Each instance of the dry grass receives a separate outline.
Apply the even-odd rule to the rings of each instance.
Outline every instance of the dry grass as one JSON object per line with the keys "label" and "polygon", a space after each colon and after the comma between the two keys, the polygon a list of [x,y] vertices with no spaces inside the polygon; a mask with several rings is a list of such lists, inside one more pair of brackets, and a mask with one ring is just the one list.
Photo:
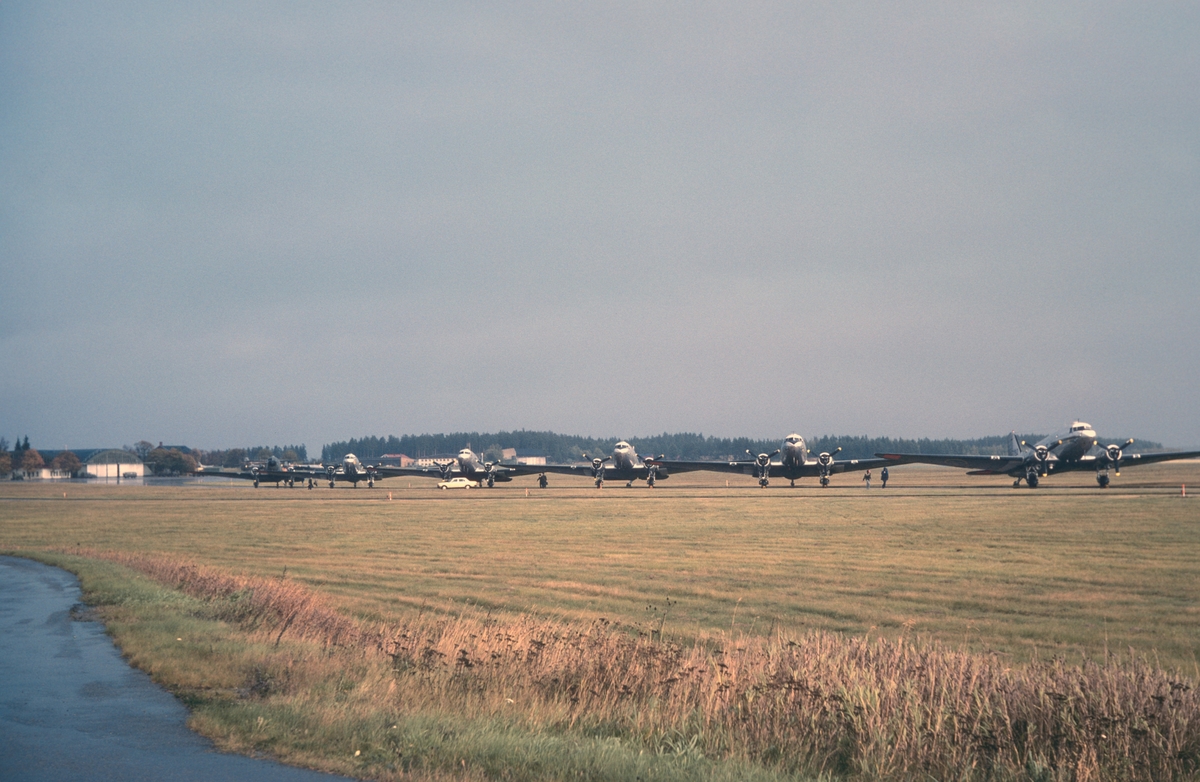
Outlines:
{"label": "dry grass", "polygon": [[731,629],[753,635],[814,629],[893,638],[908,635],[1005,655],[1014,662],[1061,655],[1072,661],[1102,658],[1106,648],[1156,656],[1163,666],[1199,675],[1195,653],[1200,644],[1200,500],[1178,498],[1179,481],[1200,487],[1200,464],[1126,470],[1116,491],[1089,488],[1090,476],[1064,476],[1036,491],[1010,489],[1003,479],[971,478],[952,470],[897,471],[888,490],[789,488],[724,487],[724,479],[690,475],[659,490],[570,488],[558,480],[545,492],[516,483],[493,490],[438,492],[429,481],[385,481],[375,489],[316,490],[233,487],[0,486],[0,546],[15,549],[81,547],[178,555],[235,572],[277,576],[282,572],[334,599],[342,610],[362,620],[395,621],[413,611],[455,612],[469,604],[499,615],[523,614],[657,626],[666,613],[665,636],[678,641]]}
{"label": "dry grass", "polygon": [[[340,653],[303,675],[257,671],[248,692],[306,699],[307,683],[333,675],[327,666],[345,666],[347,657],[385,664],[390,673],[366,674],[356,689],[380,711],[456,713],[518,721],[530,730],[619,736],[659,753],[742,759],[793,773],[830,774],[876,779],[1183,779],[1200,769],[1200,701],[1192,683],[1159,671],[1140,658],[1108,659],[1071,666],[1057,659],[1011,668],[994,655],[974,654],[906,640],[857,639],[820,631],[769,637],[706,637],[684,647],[604,621],[582,624],[525,617],[499,619],[471,612],[456,616],[416,614],[397,624],[362,626],[346,621],[328,601],[288,579],[234,576],[172,558],[98,552],[82,553],[128,566],[209,603],[216,615],[278,644],[283,633]],[[335,705],[306,700],[305,707],[319,715]]]}
{"label": "dry grass", "polygon": [[[229,635],[157,629],[129,608],[144,637],[118,633],[132,659],[195,700],[198,726],[228,748],[266,752],[372,778],[558,778],[541,759],[593,740],[575,768],[591,778],[648,778],[640,756],[678,759],[684,779],[707,762],[731,778],[763,772],[896,779],[1133,779],[1197,777],[1196,656],[1200,638],[1200,506],[1178,497],[1179,482],[1200,488],[1200,465],[1127,470],[1116,490],[1095,491],[1090,476],[1065,476],[1034,492],[945,470],[894,471],[888,490],[755,487],[703,476],[678,476],[654,491],[556,483],[546,492],[518,483],[489,491],[439,493],[427,482],[385,482],[374,490],[255,490],[247,486],[119,487],[32,484],[0,486],[0,550],[97,552],[194,596],[197,616],[220,620]],[[587,770],[610,739],[635,750],[607,776]],[[474,723],[508,727],[468,742]],[[529,743],[505,751],[509,728]],[[350,745],[358,766],[334,764]]]}

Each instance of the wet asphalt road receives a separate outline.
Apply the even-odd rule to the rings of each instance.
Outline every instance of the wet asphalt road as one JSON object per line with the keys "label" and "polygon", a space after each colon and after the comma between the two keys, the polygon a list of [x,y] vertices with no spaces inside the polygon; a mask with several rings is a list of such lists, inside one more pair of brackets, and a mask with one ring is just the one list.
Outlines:
{"label": "wet asphalt road", "polygon": [[272,782],[326,782],[343,778],[284,766],[278,763],[216,752],[210,742],[186,729],[187,710],[170,695],[153,684],[147,675],[126,665],[99,622],[72,619],[72,607],[81,608],[78,582],[71,573],[20,558],[0,557],[0,779],[6,782],[64,780],[249,780]]}

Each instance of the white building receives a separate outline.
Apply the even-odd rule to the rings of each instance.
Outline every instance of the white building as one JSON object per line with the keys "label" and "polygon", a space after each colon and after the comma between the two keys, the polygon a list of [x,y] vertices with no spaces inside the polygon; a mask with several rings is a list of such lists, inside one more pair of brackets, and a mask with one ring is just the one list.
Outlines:
{"label": "white building", "polygon": [[130,452],[118,449],[110,449],[97,452],[85,460],[84,465],[87,474],[92,477],[110,480],[118,480],[122,478],[142,478],[145,473],[144,464],[138,456]]}

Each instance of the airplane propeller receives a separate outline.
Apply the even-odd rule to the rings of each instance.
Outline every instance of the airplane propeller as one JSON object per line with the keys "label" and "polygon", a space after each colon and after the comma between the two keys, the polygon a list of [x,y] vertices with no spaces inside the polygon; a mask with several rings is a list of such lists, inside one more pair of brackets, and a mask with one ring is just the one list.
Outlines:
{"label": "airplane propeller", "polygon": [[657,459],[651,458],[647,458],[643,460],[647,470],[647,487],[654,488],[657,474],[660,468],[660,464],[656,461],[665,458],[665,454],[660,454]]}
{"label": "airplane propeller", "polygon": [[1104,448],[1108,465],[1114,467],[1116,476],[1120,476],[1120,461],[1123,455],[1123,448],[1127,447],[1133,443],[1135,439],[1131,438],[1121,445],[1115,444],[1111,444]]}
{"label": "airplane propeller", "polygon": [[450,481],[452,474],[453,462],[437,462],[435,464],[441,475],[443,481]]}
{"label": "airplane propeller", "polygon": [[496,472],[499,466],[497,463],[491,462],[485,462],[484,465],[486,473],[486,479],[485,477],[486,484],[489,488],[493,488],[496,478]]}
{"label": "airplane propeller", "polygon": [[756,456],[747,448],[746,453],[754,459],[755,474],[758,478],[760,487],[764,488],[769,485],[770,459],[781,452],[779,448],[773,452],[769,454],[765,453],[761,453]]}
{"label": "airplane propeller", "polygon": [[823,452],[817,457],[820,485],[823,487],[827,487],[830,481],[830,476],[834,460],[834,455],[843,449],[839,446],[833,453]]}
{"label": "airplane propeller", "polygon": [[1049,450],[1047,446],[1043,445],[1038,445],[1034,450],[1034,457],[1038,463],[1037,467],[1037,471],[1040,477],[1045,477],[1048,473],[1048,466]]}
{"label": "airplane propeller", "polygon": [[[598,457],[592,459],[592,475],[595,480],[597,489],[603,485],[605,469],[604,463],[612,459],[611,455],[602,459]],[[582,457],[588,458],[585,452]]]}

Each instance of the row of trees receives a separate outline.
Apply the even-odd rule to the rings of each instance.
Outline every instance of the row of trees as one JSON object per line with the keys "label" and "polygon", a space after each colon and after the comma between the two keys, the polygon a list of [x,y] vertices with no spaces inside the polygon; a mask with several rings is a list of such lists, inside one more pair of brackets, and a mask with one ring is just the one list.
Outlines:
{"label": "row of trees", "polygon": [[[338,462],[349,452],[370,463],[386,454],[402,453],[415,458],[456,454],[462,447],[473,447],[485,460],[500,461],[503,449],[515,449],[519,455],[544,455],[552,463],[581,461],[587,456],[611,453],[617,438],[600,439],[542,431],[517,430],[492,433],[469,432],[356,438],[323,446],[321,461]],[[123,449],[139,456],[149,474],[159,476],[191,474],[202,464],[239,469],[247,460],[264,461],[272,456],[286,462],[307,462],[305,445],[265,446],[219,450],[194,450],[185,446],[167,447],[143,440]],[[832,452],[841,447],[840,459],[867,458],[881,452],[975,454],[1006,454],[1009,446],[1008,434],[967,440],[946,439],[910,439],[825,435],[806,440],[810,453]],[[706,437],[699,433],[662,434],[630,439],[641,455],[662,455],[671,459],[727,460],[744,458],[747,450],[756,453],[771,452],[780,446],[780,440]],[[0,475],[40,470],[47,465],[25,436],[10,447],[8,441],[0,436]],[[50,461],[50,468],[76,477],[84,473],[84,465],[75,453],[62,450]],[[1017,437],[1033,444],[1045,435],[1027,434]],[[1158,442],[1138,441],[1141,449],[1162,448]],[[1122,442],[1125,438],[1113,438],[1111,442]]]}
{"label": "row of trees", "polygon": [[[27,435],[23,440],[17,440],[10,453],[7,439],[0,436],[0,475],[7,475],[14,472],[34,472],[47,466],[41,454],[30,446],[29,439]],[[75,453],[68,451],[61,451],[50,462],[51,469],[73,476],[81,474],[83,470],[83,464]]]}
{"label": "row of trees", "polygon": [[306,445],[302,445],[266,446],[227,449],[225,450],[193,451],[200,463],[207,465],[234,468],[240,467],[247,461],[265,461],[272,456],[284,462],[301,463],[307,461]]}
{"label": "row of trees", "polygon": [[[402,453],[415,458],[456,453],[465,446],[472,447],[487,460],[499,460],[503,449],[514,448],[519,455],[536,454],[546,456],[549,462],[568,462],[581,460],[584,455],[606,454],[612,451],[617,438],[599,439],[545,432],[521,430],[492,433],[469,432],[357,438],[325,445],[322,449],[322,461],[339,461],[349,452],[369,462],[384,455]],[[1009,435],[1001,435],[967,440],[945,439],[905,439],[881,437],[825,435],[805,440],[812,453],[832,452],[841,447],[839,458],[869,458],[881,452],[978,454],[1006,454],[1009,446]],[[641,455],[662,455],[668,458],[726,460],[744,458],[747,449],[754,454],[773,451],[780,446],[782,438],[775,440],[707,437],[699,433],[662,434],[630,439]],[[1032,444],[1046,435],[1026,434],[1017,437]],[[1142,448],[1162,447],[1157,443],[1139,442]]]}
{"label": "row of trees", "polygon": [[307,460],[306,446],[302,445],[265,446],[211,450],[192,449],[185,446],[165,447],[160,443],[157,447],[147,441],[143,440],[126,448],[139,456],[150,473],[156,475],[177,475],[195,472],[202,465],[241,468],[247,460],[264,461],[273,456],[285,462],[302,462]]}

